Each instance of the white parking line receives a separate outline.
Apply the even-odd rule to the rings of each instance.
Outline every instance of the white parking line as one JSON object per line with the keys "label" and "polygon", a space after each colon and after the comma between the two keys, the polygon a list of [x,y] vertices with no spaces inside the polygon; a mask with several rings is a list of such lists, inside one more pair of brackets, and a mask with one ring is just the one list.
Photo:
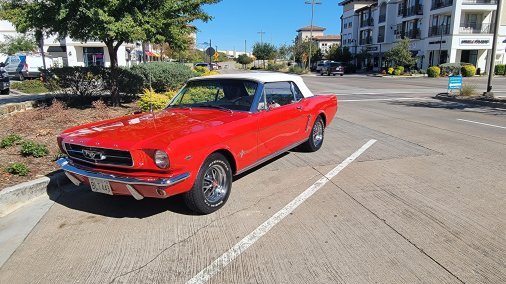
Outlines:
{"label": "white parking line", "polygon": [[376,142],[376,140],[372,139],[365,144],[349,157],[312,185],[279,211],[248,235],[226,252],[188,281],[187,284],[205,283],[212,277],[225,267],[268,232],[277,224],[326,184],[331,179],[350,164]]}
{"label": "white parking line", "polygon": [[488,126],[493,127],[499,128],[506,129],[506,127],[502,126],[495,125],[491,124],[483,123],[469,120],[461,119],[456,119],[459,121],[467,122],[476,124]]}
{"label": "white parking line", "polygon": [[344,100],[339,100],[339,102],[360,102],[377,101],[387,101],[406,100],[434,100],[431,98],[385,98],[383,99],[362,99]]}

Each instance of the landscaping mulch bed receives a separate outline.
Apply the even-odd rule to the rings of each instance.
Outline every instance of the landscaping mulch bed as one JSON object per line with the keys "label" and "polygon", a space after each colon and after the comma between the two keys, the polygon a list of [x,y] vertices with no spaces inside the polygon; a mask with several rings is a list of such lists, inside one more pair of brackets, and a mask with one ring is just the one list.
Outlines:
{"label": "landscaping mulch bed", "polygon": [[[41,107],[23,112],[1,117],[0,118],[0,139],[12,134],[20,135],[25,140],[29,140],[41,144],[45,144],[49,150],[49,155],[40,158],[28,157],[23,157],[20,153],[20,144],[5,148],[0,148],[0,191],[4,188],[23,182],[31,180],[48,174],[59,169],[54,161],[59,153],[59,149],[56,140],[57,135],[67,128],[86,123],[118,117],[131,114],[138,109],[135,103],[124,104],[120,107],[108,107],[103,104],[96,104],[92,107],[83,109],[65,107],[62,103],[54,103],[48,107]],[[6,172],[5,169],[13,163],[23,163],[30,169],[30,173],[25,176],[17,176]]]}

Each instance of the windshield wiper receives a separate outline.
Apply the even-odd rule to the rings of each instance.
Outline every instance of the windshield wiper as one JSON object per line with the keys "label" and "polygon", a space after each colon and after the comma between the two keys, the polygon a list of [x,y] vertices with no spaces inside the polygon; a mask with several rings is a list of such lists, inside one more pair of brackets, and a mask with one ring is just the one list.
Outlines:
{"label": "windshield wiper", "polygon": [[231,112],[233,113],[234,112],[230,109],[222,106],[209,104],[204,104],[195,106],[194,107],[214,108],[217,109],[224,111]]}

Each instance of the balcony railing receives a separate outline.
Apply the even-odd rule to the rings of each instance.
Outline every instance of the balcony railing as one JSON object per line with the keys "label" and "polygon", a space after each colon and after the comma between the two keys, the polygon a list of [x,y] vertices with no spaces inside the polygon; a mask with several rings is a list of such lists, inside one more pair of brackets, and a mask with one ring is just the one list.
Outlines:
{"label": "balcony railing", "polygon": [[481,34],[483,33],[488,34],[493,32],[493,25],[492,23],[480,24],[469,24],[461,23],[459,32],[463,34]]}
{"label": "balcony railing", "polygon": [[419,39],[421,38],[420,33],[420,29],[412,29],[405,33],[405,37],[412,39]]}
{"label": "balcony railing", "polygon": [[383,43],[385,40],[385,35],[379,34],[377,40],[378,43]]}
{"label": "balcony railing", "polygon": [[480,5],[487,4],[493,4],[493,5],[497,4],[497,0],[463,0],[462,4],[476,4]]}
{"label": "balcony railing", "polygon": [[386,14],[382,15],[379,15],[379,23],[382,23],[386,21]]}
{"label": "balcony railing", "polygon": [[431,10],[439,9],[441,8],[448,7],[453,5],[453,0],[432,0]]}
{"label": "balcony railing", "polygon": [[428,36],[431,37],[445,35],[449,35],[450,33],[450,26],[449,24],[447,25],[439,26],[435,26],[429,27],[429,32]]}
{"label": "balcony railing", "polygon": [[423,5],[419,4],[416,4],[414,5],[405,9],[403,9],[403,17],[407,17],[419,15],[423,15]]}
{"label": "balcony railing", "polygon": [[365,27],[372,26],[374,25],[374,21],[373,18],[367,18],[369,19],[362,20],[361,23],[360,27]]}
{"label": "balcony railing", "polygon": [[361,38],[359,43],[361,44],[359,45],[363,45],[372,44],[372,37],[368,36],[370,37],[365,38]]}

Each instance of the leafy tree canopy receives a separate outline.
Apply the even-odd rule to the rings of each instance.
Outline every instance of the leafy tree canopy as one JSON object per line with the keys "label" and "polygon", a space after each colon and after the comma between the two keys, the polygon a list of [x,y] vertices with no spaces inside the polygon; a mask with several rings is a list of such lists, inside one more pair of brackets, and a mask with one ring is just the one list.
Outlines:
{"label": "leafy tree canopy", "polygon": [[244,68],[247,65],[252,63],[254,59],[245,54],[241,54],[236,58],[236,62],[243,65]]}
{"label": "leafy tree canopy", "polygon": [[348,47],[341,47],[337,45],[333,45],[331,49],[329,51],[327,55],[327,59],[339,62],[348,63],[353,60],[353,56]]}
{"label": "leafy tree canopy", "polygon": [[315,55],[318,51],[319,50],[318,45],[314,42],[310,43],[310,41],[306,40],[302,41],[296,41],[294,47],[295,57],[295,61],[307,65],[309,60],[309,49],[310,44],[312,44],[311,51],[312,55],[311,53],[312,59],[313,59]]}
{"label": "leafy tree canopy", "polygon": [[386,52],[384,56],[386,60],[392,63],[396,66],[406,66],[410,67],[416,64],[416,58],[413,57],[409,49],[410,40],[406,38],[397,43],[393,48]]}
{"label": "leafy tree canopy", "polygon": [[11,36],[6,35],[4,43],[0,43],[0,53],[4,53],[10,55],[14,54],[18,52],[29,52],[33,51],[37,49],[37,45],[35,39],[31,36],[27,35]]}
{"label": "leafy tree canopy", "polygon": [[259,60],[263,60],[263,64],[265,69],[265,60],[272,60],[276,59],[277,51],[275,46],[271,44],[267,43],[256,43],[253,47],[253,55]]}

